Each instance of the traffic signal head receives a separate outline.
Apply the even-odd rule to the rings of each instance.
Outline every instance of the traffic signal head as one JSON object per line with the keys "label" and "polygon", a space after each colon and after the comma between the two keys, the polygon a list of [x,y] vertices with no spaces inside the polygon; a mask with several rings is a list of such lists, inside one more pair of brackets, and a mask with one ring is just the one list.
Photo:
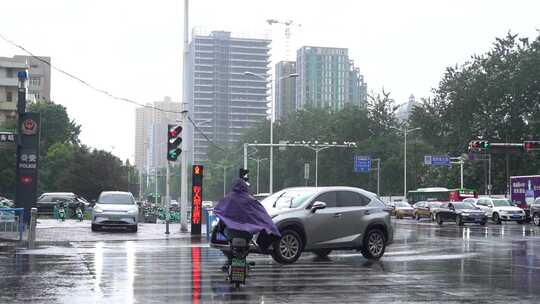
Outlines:
{"label": "traffic signal head", "polygon": [[478,140],[474,140],[476,141],[471,141],[469,144],[469,151],[474,152],[478,152],[482,150],[489,150],[490,148],[490,144],[488,141]]}
{"label": "traffic signal head", "polygon": [[526,152],[532,151],[535,150],[540,150],[540,141],[526,141],[523,143],[523,147]]}
{"label": "traffic signal head", "polygon": [[201,176],[203,175],[203,171],[204,167],[201,165],[193,165],[192,170],[193,177],[194,176]]}
{"label": "traffic signal head", "polygon": [[182,127],[179,125],[174,125],[170,124],[169,123],[167,132],[168,132],[167,136],[168,140],[167,145],[167,160],[170,161],[176,161],[182,151],[180,147],[179,147],[182,141],[181,135]]}

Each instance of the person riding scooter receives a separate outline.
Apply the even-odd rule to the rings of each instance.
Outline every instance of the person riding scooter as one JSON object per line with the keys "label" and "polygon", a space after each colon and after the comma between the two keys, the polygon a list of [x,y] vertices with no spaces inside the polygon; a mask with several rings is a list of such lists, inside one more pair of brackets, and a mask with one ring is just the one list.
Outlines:
{"label": "person riding scooter", "polygon": [[237,237],[246,239],[250,241],[253,235],[258,234],[257,243],[262,252],[267,252],[270,245],[281,236],[278,229],[265,209],[249,192],[249,185],[248,170],[240,169],[240,178],[234,181],[232,191],[219,201],[213,211],[220,221],[219,228],[228,241]]}

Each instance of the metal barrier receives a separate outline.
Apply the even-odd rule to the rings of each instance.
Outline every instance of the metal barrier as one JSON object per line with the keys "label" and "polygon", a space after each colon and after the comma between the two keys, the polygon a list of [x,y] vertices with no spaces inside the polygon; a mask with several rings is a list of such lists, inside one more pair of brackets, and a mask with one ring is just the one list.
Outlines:
{"label": "metal barrier", "polygon": [[206,236],[207,240],[209,240],[211,236],[211,232],[212,228],[214,222],[217,222],[218,219],[217,218],[213,212],[213,208],[204,208],[204,214],[206,221],[205,220],[206,228]]}
{"label": "metal barrier", "polygon": [[0,208],[0,233],[13,234],[17,235],[18,233],[19,240],[23,241],[23,236],[25,227],[24,220],[24,208]]}

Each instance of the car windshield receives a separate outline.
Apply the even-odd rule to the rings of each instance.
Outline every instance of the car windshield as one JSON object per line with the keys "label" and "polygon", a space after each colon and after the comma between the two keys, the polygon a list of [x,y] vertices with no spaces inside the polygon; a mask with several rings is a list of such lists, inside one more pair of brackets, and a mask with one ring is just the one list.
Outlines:
{"label": "car windshield", "polygon": [[411,206],[407,203],[403,202],[399,202],[394,206],[399,207],[409,207]]}
{"label": "car windshield", "polygon": [[457,209],[478,209],[473,204],[466,202],[462,202],[464,203],[457,203],[453,204],[456,210]]}
{"label": "car windshield", "polygon": [[428,204],[430,208],[437,208],[441,206],[443,204],[440,202],[429,202]]}
{"label": "car windshield", "polygon": [[492,199],[494,206],[498,207],[511,206],[513,206],[512,205],[509,200],[505,199]]}
{"label": "car windshield", "polygon": [[269,208],[276,208],[280,209],[285,208],[295,208],[299,206],[305,202],[309,198],[315,194],[318,190],[304,189],[299,189],[297,190],[286,190],[278,192],[268,197],[261,201],[264,207]]}
{"label": "car windshield", "polygon": [[134,200],[131,196],[127,194],[117,193],[110,193],[108,194],[103,194],[99,197],[98,202],[100,204],[107,204],[126,205],[130,205],[135,204]]}
{"label": "car windshield", "polygon": [[45,203],[55,202],[64,201],[72,201],[74,197],[68,196],[49,195],[43,195],[45,196],[41,196],[38,200],[38,202]]}

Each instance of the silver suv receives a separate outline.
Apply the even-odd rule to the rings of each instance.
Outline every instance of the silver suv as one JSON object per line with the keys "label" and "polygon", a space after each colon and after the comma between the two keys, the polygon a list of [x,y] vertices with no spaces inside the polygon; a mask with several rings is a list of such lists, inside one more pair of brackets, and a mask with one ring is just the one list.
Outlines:
{"label": "silver suv", "polygon": [[98,199],[93,208],[92,214],[91,231],[97,231],[104,227],[125,227],[133,232],[137,232],[138,228],[138,207],[133,196],[130,192],[112,191],[105,191],[100,194]]}
{"label": "silver suv", "polygon": [[375,194],[358,188],[348,187],[301,187],[297,188],[287,188],[271,195],[261,202],[271,216],[278,227],[282,236],[272,247],[272,257],[279,263],[294,263],[300,256],[303,251],[312,252],[321,257],[325,257],[333,250],[340,250],[349,249],[360,250],[364,257],[371,259],[378,259],[383,256],[386,246],[393,241],[393,231],[389,213],[385,212],[385,205]]}

